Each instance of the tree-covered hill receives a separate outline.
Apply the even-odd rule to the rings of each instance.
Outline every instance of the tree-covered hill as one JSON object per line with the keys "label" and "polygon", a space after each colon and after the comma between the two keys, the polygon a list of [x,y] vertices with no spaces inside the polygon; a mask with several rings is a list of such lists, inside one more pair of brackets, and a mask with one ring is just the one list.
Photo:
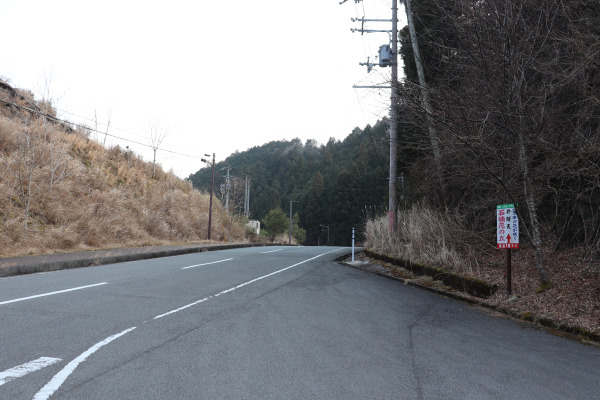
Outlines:
{"label": "tree-covered hill", "polygon": [[[291,200],[299,202],[293,204],[293,212],[299,216],[300,226],[307,231],[306,244],[327,244],[329,229],[329,245],[350,245],[352,226],[359,228],[364,225],[365,209],[385,209],[387,205],[387,195],[389,166],[388,121],[385,119],[363,129],[357,128],[341,142],[331,138],[326,144],[320,145],[313,140],[302,143],[301,139],[275,141],[241,152],[237,152],[215,166],[215,192],[225,205],[227,194],[226,182],[227,166],[230,167],[229,204],[231,213],[242,214],[244,209],[245,180],[247,175],[250,182],[250,218],[262,220],[270,210],[280,206],[288,214]],[[210,190],[211,169],[207,166],[189,177],[195,187],[204,190]]]}

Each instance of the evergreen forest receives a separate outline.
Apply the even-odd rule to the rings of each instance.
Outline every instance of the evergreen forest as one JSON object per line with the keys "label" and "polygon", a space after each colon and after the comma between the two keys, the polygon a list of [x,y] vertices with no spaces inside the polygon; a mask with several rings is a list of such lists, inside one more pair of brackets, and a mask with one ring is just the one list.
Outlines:
{"label": "evergreen forest", "polygon": [[[389,164],[388,121],[384,119],[373,126],[367,126],[363,129],[355,128],[351,134],[341,142],[332,138],[325,144],[319,145],[315,140],[309,140],[304,143],[299,139],[275,141],[240,152],[236,152],[223,161],[216,164],[214,191],[223,204],[228,203],[230,212],[243,216],[246,176],[250,186],[249,205],[249,218],[262,221],[269,211],[279,207],[289,216],[290,201],[295,201],[292,205],[293,214],[297,216],[300,227],[306,230],[306,245],[351,245],[352,226],[357,229],[357,233],[362,232],[366,215],[373,212],[380,212],[387,209]],[[195,187],[204,191],[210,191],[211,167],[205,167],[189,177]],[[227,202],[227,169],[229,165],[229,199]]]}

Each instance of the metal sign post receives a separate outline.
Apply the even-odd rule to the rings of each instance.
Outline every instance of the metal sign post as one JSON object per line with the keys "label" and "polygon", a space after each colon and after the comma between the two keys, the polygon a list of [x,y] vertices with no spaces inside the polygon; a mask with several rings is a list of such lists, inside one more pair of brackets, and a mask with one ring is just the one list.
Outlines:
{"label": "metal sign post", "polygon": [[514,204],[505,204],[501,205],[497,205],[496,215],[497,223],[497,248],[507,250],[506,263],[507,292],[510,296],[512,292],[511,250],[519,248],[519,229],[518,218],[516,213]]}

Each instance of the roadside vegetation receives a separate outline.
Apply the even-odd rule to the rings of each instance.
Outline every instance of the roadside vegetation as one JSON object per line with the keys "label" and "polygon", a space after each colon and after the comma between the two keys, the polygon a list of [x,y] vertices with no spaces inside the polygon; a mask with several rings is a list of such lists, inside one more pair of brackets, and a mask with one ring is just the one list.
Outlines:
{"label": "roadside vegetation", "polygon": [[[487,232],[475,233],[467,229],[468,224],[461,216],[440,212],[419,203],[407,210],[398,212],[398,232],[389,233],[387,216],[372,217],[367,220],[365,231],[366,241],[363,245],[373,252],[418,264],[422,264],[498,286],[498,292],[486,299],[476,299],[486,304],[503,309],[523,319],[540,321],[549,320],[558,325],[581,329],[600,336],[600,267],[585,257],[585,247],[577,246],[554,253],[547,247],[544,252],[548,271],[552,283],[551,287],[541,288],[535,265],[535,256],[532,246],[526,243],[517,250],[512,250],[512,296],[506,293],[506,250],[497,250],[494,244],[495,234],[494,213],[490,213],[492,221]],[[405,270],[399,276],[429,285],[436,284],[428,277],[411,276]],[[376,264],[380,262],[371,260]]]}
{"label": "roadside vegetation", "polygon": [[[397,86],[400,99],[399,165],[407,187],[400,195],[397,233],[389,234],[387,217],[371,216],[366,226],[366,246],[376,251],[450,270],[497,284],[502,288],[490,301],[539,319],[548,318],[583,327],[596,333],[600,331],[600,135],[600,6],[597,1],[581,0],[517,1],[491,0],[476,2],[449,0],[411,1],[416,35],[407,28],[401,32],[401,51],[406,79]],[[504,273],[506,252],[496,249],[496,204],[515,203],[519,221],[521,249],[513,251],[513,299],[506,295]]]}
{"label": "roadside vegetation", "polygon": [[[13,88],[5,82],[0,81],[0,206],[0,256],[52,253],[103,248],[207,242],[209,196],[192,188],[192,184],[164,171],[154,162],[146,162],[129,150],[118,147],[106,148],[96,141],[87,129],[57,122],[49,100],[36,101],[30,92]],[[245,241],[245,228],[241,219],[228,215],[218,201],[213,204],[212,237],[218,241]]]}

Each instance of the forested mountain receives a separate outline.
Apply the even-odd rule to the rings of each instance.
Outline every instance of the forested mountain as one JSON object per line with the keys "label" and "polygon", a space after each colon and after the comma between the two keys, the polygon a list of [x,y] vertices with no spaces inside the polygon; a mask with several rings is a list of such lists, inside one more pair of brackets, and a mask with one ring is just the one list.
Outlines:
{"label": "forested mountain", "polygon": [[[345,140],[339,142],[332,138],[326,144],[318,145],[313,139],[304,143],[299,139],[288,141],[275,141],[241,152],[237,152],[215,166],[215,192],[224,205],[226,201],[226,184],[227,166],[230,167],[230,177],[229,204],[231,213],[243,214],[246,175],[250,181],[250,218],[262,220],[270,210],[278,207],[289,214],[290,200],[299,201],[293,204],[293,212],[298,214],[300,226],[307,231],[306,244],[327,244],[329,228],[329,245],[351,245],[351,228],[363,226],[366,209],[386,209],[389,166],[388,121],[385,119],[363,129],[356,128]],[[204,190],[210,190],[211,168],[204,168],[189,177],[195,187]]]}

